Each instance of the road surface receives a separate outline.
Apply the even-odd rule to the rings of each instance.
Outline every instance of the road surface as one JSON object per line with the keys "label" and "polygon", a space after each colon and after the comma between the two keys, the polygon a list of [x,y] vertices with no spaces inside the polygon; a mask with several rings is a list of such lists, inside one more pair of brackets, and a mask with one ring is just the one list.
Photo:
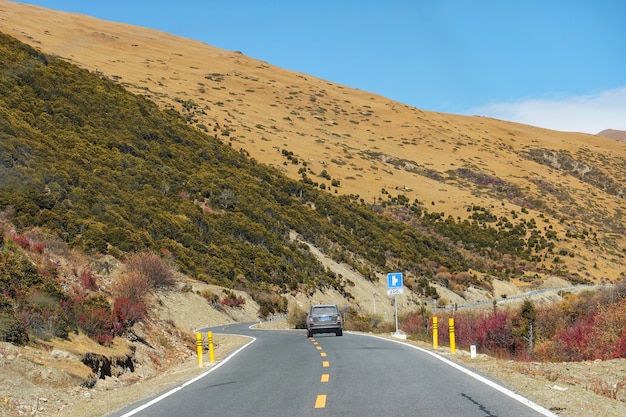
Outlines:
{"label": "road surface", "polygon": [[150,399],[133,405],[111,415],[111,417],[156,416],[284,417],[377,416],[497,417],[523,417],[556,416],[547,410],[435,354],[402,342],[364,335],[345,333],[341,338],[331,334],[322,334],[307,339],[305,330],[270,331],[249,329],[249,325],[236,324],[210,329],[215,333],[240,334],[250,336],[251,343],[234,355],[219,363],[191,382]]}

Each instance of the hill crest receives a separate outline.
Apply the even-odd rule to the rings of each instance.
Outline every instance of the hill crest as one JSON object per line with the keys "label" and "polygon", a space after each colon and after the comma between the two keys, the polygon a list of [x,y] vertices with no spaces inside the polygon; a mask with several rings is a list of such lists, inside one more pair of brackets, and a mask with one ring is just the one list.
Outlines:
{"label": "hill crest", "polygon": [[611,129],[605,129],[596,135],[614,139],[615,139],[623,141],[626,141],[626,131]]}

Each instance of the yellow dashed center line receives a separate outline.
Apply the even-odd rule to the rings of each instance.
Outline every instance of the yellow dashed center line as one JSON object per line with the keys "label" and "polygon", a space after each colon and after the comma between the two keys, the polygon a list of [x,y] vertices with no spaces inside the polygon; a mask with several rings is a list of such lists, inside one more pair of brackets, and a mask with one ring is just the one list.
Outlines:
{"label": "yellow dashed center line", "polygon": [[[327,395],[325,394],[318,394],[316,398],[315,405],[315,409],[321,409],[326,407]],[[311,338],[311,342],[316,348],[316,350],[320,351],[320,356],[324,358],[328,355],[322,351],[323,349],[318,343],[318,342]],[[320,383],[325,383],[329,382],[330,378],[330,374],[324,372],[321,376]],[[326,368],[330,368],[330,361],[322,361],[322,367]]]}

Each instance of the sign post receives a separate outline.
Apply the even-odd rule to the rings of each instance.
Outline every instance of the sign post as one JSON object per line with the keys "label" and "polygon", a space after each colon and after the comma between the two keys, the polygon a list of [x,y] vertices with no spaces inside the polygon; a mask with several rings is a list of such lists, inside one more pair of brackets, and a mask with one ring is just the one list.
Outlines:
{"label": "sign post", "polygon": [[397,294],[403,294],[403,276],[401,272],[396,272],[387,274],[388,284],[388,288],[387,293],[394,296],[395,316],[395,322],[396,330],[395,335],[399,337],[398,324],[398,319]]}

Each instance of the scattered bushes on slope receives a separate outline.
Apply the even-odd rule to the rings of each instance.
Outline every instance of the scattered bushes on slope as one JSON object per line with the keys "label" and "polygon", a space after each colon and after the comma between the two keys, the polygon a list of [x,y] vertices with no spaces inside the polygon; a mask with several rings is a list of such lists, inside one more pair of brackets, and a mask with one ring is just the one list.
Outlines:
{"label": "scattered bushes on slope", "polygon": [[[132,95],[111,81],[76,67],[56,57],[48,57],[0,33],[0,176],[0,208],[20,230],[35,226],[52,231],[74,248],[108,254],[122,260],[126,254],[139,252],[168,253],[169,259],[180,271],[204,281],[250,292],[269,288],[273,291],[300,291],[338,285],[305,246],[293,244],[288,236],[292,230],[320,247],[341,248],[335,252],[357,268],[372,270],[396,268],[431,276],[430,263],[456,272],[474,267],[457,249],[434,236],[422,234],[399,222],[393,221],[350,198],[337,198],[301,182],[291,181],[277,170],[251,160],[245,152],[223,144],[219,138],[190,127],[185,119],[173,111],[162,111],[146,98]],[[156,287],[167,283],[155,281]]]}
{"label": "scattered bushes on slope", "polygon": [[[526,360],[530,359],[548,361],[566,361],[603,360],[626,357],[626,290],[626,279],[609,289],[601,290],[595,293],[567,294],[562,302],[538,307],[529,300],[525,300],[521,307],[516,309],[507,309],[495,308],[491,311],[473,311],[475,310],[436,313],[439,321],[439,345],[449,345],[448,318],[455,317],[455,339],[457,347],[467,349],[474,344],[480,352],[500,357]],[[429,312],[417,311],[400,316],[400,328],[417,339],[432,342],[432,322]]]}

